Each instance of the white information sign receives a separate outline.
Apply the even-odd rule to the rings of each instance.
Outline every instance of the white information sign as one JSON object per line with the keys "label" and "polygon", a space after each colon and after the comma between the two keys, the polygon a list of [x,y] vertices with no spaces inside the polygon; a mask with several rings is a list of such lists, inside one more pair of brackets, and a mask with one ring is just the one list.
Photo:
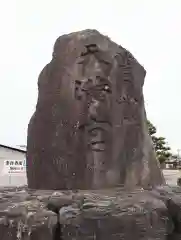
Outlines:
{"label": "white information sign", "polygon": [[25,174],[26,172],[26,160],[5,160],[4,163],[4,165],[2,173],[4,175],[16,175]]}

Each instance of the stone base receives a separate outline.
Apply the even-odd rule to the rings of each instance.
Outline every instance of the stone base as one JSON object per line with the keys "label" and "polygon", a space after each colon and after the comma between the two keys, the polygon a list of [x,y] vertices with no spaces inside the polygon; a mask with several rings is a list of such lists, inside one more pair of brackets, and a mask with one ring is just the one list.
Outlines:
{"label": "stone base", "polygon": [[181,240],[181,187],[172,188],[165,186],[148,191],[148,190],[137,189],[133,192],[128,192],[120,188],[95,191],[79,191],[75,192],[69,191],[43,191],[30,190],[26,188],[11,189],[5,188],[0,190],[0,240],[74,240],[72,239],[81,240],[92,239],[103,240],[155,240],[153,239],[162,240]]}

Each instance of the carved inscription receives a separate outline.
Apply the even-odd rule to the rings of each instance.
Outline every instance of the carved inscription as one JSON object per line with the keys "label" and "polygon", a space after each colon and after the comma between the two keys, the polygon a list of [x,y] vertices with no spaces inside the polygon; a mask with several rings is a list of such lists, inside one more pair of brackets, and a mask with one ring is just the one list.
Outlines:
{"label": "carved inscription", "polygon": [[[80,130],[81,129],[88,133],[88,144],[89,148],[93,151],[105,151],[106,142],[108,138],[107,136],[110,131],[111,124],[108,119],[104,118],[104,114],[100,115],[103,108],[105,112],[110,112],[109,105],[110,107],[110,100],[112,89],[111,83],[108,78],[103,75],[99,75],[93,76],[89,78],[86,78],[85,70],[89,65],[89,70],[92,66],[92,72],[95,73],[100,69],[99,71],[103,73],[107,72],[108,76],[110,73],[111,67],[108,60],[101,61],[101,53],[96,44],[88,45],[87,44],[85,52],[82,52],[81,57],[85,58],[81,60],[82,65],[82,75],[85,79],[83,78],[75,81],[75,99],[84,102],[84,104],[87,104],[88,114],[88,118],[87,122],[80,126]],[[90,55],[95,55],[95,62],[93,66],[91,64],[92,58],[91,60]]]}
{"label": "carved inscription", "polygon": [[86,97],[90,96],[93,97],[98,100],[103,100],[105,93],[111,93],[111,85],[109,81],[105,78],[98,76],[97,75],[94,79],[76,80],[75,81],[75,99],[80,100],[82,100],[84,95],[86,95]]}
{"label": "carved inscription", "polygon": [[139,101],[138,99],[142,100],[141,96],[137,96],[137,99],[135,96],[134,81],[132,73],[132,63],[133,59],[132,55],[128,52],[125,52],[124,55],[120,53],[116,55],[117,62],[120,69],[121,85],[123,87],[119,87],[121,92],[121,97],[119,94],[116,100],[118,104],[122,104],[124,105],[123,110],[124,121],[128,124],[135,124],[141,120],[139,119],[138,118],[138,107]]}

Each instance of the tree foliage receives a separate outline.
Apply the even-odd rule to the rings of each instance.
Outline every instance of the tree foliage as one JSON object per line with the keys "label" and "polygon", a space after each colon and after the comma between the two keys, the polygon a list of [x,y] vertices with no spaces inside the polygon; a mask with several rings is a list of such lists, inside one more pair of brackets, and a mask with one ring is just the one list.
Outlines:
{"label": "tree foliage", "polygon": [[156,132],[156,127],[148,120],[147,119],[148,130],[150,135],[152,139],[156,154],[157,158],[158,159],[160,163],[162,163],[168,160],[169,160],[172,155],[170,151],[171,150],[169,146],[167,145],[166,140],[164,137],[159,137],[155,136],[155,135],[157,131]]}

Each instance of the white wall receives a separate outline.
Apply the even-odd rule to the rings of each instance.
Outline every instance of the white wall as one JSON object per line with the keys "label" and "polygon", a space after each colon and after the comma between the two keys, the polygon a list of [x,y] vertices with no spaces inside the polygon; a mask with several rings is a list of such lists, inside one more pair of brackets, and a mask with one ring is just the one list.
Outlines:
{"label": "white wall", "polygon": [[16,173],[9,175],[5,175],[3,174],[4,162],[6,160],[25,160],[26,158],[26,154],[22,152],[20,152],[3,147],[0,146],[0,186],[19,186],[27,184],[26,173],[19,175],[21,174],[14,174]]}
{"label": "white wall", "polygon": [[177,181],[180,176],[181,178],[181,174],[180,170],[175,169],[177,170],[169,169],[164,169],[163,172],[165,179],[167,184],[171,186],[175,186],[177,185]]}

